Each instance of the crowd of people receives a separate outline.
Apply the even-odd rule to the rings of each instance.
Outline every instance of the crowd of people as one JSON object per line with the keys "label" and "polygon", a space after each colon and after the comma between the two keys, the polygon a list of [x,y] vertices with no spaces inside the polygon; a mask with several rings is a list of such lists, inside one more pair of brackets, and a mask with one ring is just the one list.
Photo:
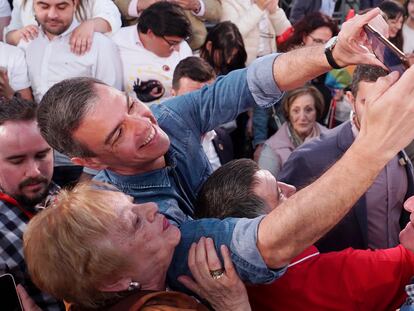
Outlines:
{"label": "crowd of people", "polygon": [[408,67],[403,74],[392,72],[375,56],[363,28],[368,23],[406,54],[408,63],[414,63],[414,0],[360,1],[360,15],[351,10],[342,25],[331,17],[342,1],[292,1],[290,10],[284,11],[277,0],[0,0],[0,273],[13,275],[24,310],[247,310],[414,310],[414,185],[414,126],[414,68]]}

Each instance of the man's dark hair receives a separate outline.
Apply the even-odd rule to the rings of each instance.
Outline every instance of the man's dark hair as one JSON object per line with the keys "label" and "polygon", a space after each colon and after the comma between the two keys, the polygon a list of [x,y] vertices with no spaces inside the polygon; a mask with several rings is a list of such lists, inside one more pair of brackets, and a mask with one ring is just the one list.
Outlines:
{"label": "man's dark hair", "polygon": [[8,121],[33,121],[36,119],[36,115],[37,105],[33,102],[15,96],[11,99],[0,99],[0,125],[1,125]]}
{"label": "man's dark hair", "polygon": [[173,90],[178,90],[180,87],[180,79],[184,77],[188,78],[194,81],[201,82],[201,83],[209,81],[216,78],[214,70],[206,61],[199,57],[191,56],[180,61],[177,65],[174,71],[172,83]]}
{"label": "man's dark hair", "polygon": [[351,91],[354,97],[356,97],[358,92],[360,82],[376,82],[379,78],[387,75],[388,73],[386,70],[379,66],[371,65],[358,65],[355,70],[353,76],[352,80]]}
{"label": "man's dark hair", "polygon": [[73,78],[61,81],[50,88],[43,97],[39,105],[37,117],[39,127],[42,135],[52,148],[70,157],[93,157],[95,154],[77,141],[73,139],[72,134],[79,126],[82,120],[96,99],[98,98],[95,89],[95,84],[106,84],[101,81],[93,78]]}
{"label": "man's dark hair", "polygon": [[254,193],[253,189],[257,182],[254,174],[260,170],[255,161],[248,159],[237,159],[229,162],[219,168],[206,180],[201,189],[198,196],[195,215],[196,218],[217,218],[222,219],[227,217],[248,218],[253,218],[266,214],[266,205],[263,199]]}
{"label": "man's dark hair", "polygon": [[165,1],[159,1],[161,2],[154,3],[142,12],[139,18],[137,26],[139,32],[146,33],[150,30],[157,36],[161,37],[164,36],[177,36],[181,38],[188,38],[191,34],[191,25],[183,10],[178,5]]}

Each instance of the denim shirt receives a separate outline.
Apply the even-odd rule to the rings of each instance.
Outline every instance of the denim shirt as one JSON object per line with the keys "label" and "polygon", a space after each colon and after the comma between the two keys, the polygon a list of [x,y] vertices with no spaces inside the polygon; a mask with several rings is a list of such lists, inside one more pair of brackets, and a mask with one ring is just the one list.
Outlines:
{"label": "denim shirt", "polygon": [[176,278],[181,275],[187,275],[192,276],[187,264],[189,248],[193,242],[197,241],[202,237],[212,237],[219,257],[223,262],[220,250],[220,245],[225,245],[229,248],[232,260],[240,278],[245,282],[253,284],[262,284],[269,283],[282,275],[287,270],[285,268],[274,270],[268,268],[262,258],[257,248],[257,238],[258,226],[264,215],[253,219],[241,218],[227,218],[223,220],[215,219],[202,219],[189,221],[181,225],[180,229],[181,233],[181,239],[179,244],[175,250],[174,255],[167,274],[167,282],[169,287],[175,290],[186,292],[189,294],[196,294],[188,291]]}
{"label": "denim shirt", "polygon": [[[168,134],[170,141],[170,148],[166,155],[167,167],[145,173],[129,176],[123,176],[108,170],[101,171],[94,179],[109,183],[117,187],[121,191],[135,198],[135,202],[154,202],[158,204],[159,211],[167,217],[171,223],[180,226],[182,234],[182,241],[176,249],[176,254],[187,254],[192,242],[197,242],[202,235],[212,236],[218,244],[223,242],[230,247],[229,241],[233,241],[234,220],[224,231],[223,229],[229,221],[212,225],[211,220],[206,219],[184,224],[192,219],[196,196],[200,188],[211,172],[211,167],[201,145],[201,136],[219,125],[235,119],[237,115],[257,104],[263,107],[274,105],[282,95],[273,78],[273,64],[277,54],[259,58],[246,69],[234,71],[225,76],[219,77],[214,84],[206,86],[199,90],[182,96],[172,98],[158,105],[151,106],[152,111],[157,119],[159,126]],[[234,262],[238,271],[250,271],[245,279],[253,282],[257,273],[256,269],[245,268],[244,259]],[[251,235],[238,237],[256,250],[256,240],[257,228],[249,231]],[[187,274],[188,269],[186,259],[180,255],[177,260],[179,264],[172,267],[183,266],[171,275]],[[253,262],[251,267],[264,265],[260,255],[248,260]],[[185,236],[193,230],[198,233],[188,240]],[[257,278],[259,282],[268,282],[274,277]],[[242,251],[238,256],[244,258]],[[187,229],[193,225],[197,228]]]}

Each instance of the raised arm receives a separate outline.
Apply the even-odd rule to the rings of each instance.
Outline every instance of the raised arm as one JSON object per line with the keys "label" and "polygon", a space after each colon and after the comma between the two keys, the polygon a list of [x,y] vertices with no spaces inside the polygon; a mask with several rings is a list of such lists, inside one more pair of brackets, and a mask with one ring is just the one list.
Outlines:
{"label": "raised arm", "polygon": [[414,118],[414,68],[410,67],[398,81],[398,73],[393,73],[384,78],[380,78],[373,87],[370,96],[366,97],[365,112],[366,117],[361,127],[361,131],[354,143],[337,163],[316,181],[293,196],[264,218],[259,227],[257,245],[267,265],[273,268],[284,266],[295,256],[317,240],[335,225],[349,210],[373,182],[381,170],[392,158],[414,138],[414,128],[411,123]]}
{"label": "raised arm", "polygon": [[[275,60],[273,66],[274,78],[278,86],[282,90],[289,90],[301,86],[308,81],[332,69],[328,62],[324,52],[325,46],[315,46],[302,48],[283,54]],[[333,50],[333,57],[338,65],[343,66],[357,64],[370,64],[383,66],[375,57],[375,56],[366,49],[360,46],[365,42],[366,37],[362,27],[379,15],[380,9],[375,9],[363,15],[358,15],[343,24],[338,37],[337,43]]]}

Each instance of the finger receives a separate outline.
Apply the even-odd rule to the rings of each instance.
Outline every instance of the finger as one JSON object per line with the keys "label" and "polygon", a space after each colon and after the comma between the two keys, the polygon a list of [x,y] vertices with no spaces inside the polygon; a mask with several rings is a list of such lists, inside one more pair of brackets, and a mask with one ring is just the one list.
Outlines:
{"label": "finger", "polygon": [[360,15],[356,15],[356,17],[358,20],[358,24],[361,26],[367,24],[377,16],[380,15],[381,11],[378,7],[371,10],[364,14]]}
{"label": "finger", "polygon": [[206,241],[206,252],[208,265],[210,270],[214,270],[221,269],[222,267],[222,265],[218,257],[214,244],[213,240],[211,238],[207,238]]}
{"label": "finger", "polygon": [[398,72],[393,72],[384,77],[381,77],[376,81],[367,97],[366,98],[367,102],[373,102],[379,98],[398,80],[399,76]]}
{"label": "finger", "polygon": [[81,55],[82,41],[82,39],[78,38],[77,39],[75,45],[74,53],[78,55]]}
{"label": "finger", "polygon": [[201,273],[200,275],[199,267],[196,262],[196,243],[192,243],[192,244],[189,251],[188,261],[188,265],[192,274],[194,279],[199,282],[202,278]]}
{"label": "finger", "polygon": [[411,197],[407,199],[404,203],[404,207],[407,211],[412,213],[414,210],[414,196],[411,196]]}
{"label": "finger", "polygon": [[407,94],[413,93],[414,89],[414,82],[413,84],[414,78],[414,66],[412,66],[406,70],[402,75],[398,81],[399,82],[395,83],[392,89],[396,89],[396,91],[395,91],[397,95],[402,94]]}
{"label": "finger", "polygon": [[87,37],[86,44],[86,49],[85,53],[90,51],[92,44],[92,39],[90,36],[88,39]]}
{"label": "finger", "polygon": [[229,250],[226,245],[221,245],[220,249],[224,261],[224,265],[226,273],[226,274],[228,277],[232,277],[236,275],[237,274],[234,268],[233,261],[232,263],[231,256]]}

